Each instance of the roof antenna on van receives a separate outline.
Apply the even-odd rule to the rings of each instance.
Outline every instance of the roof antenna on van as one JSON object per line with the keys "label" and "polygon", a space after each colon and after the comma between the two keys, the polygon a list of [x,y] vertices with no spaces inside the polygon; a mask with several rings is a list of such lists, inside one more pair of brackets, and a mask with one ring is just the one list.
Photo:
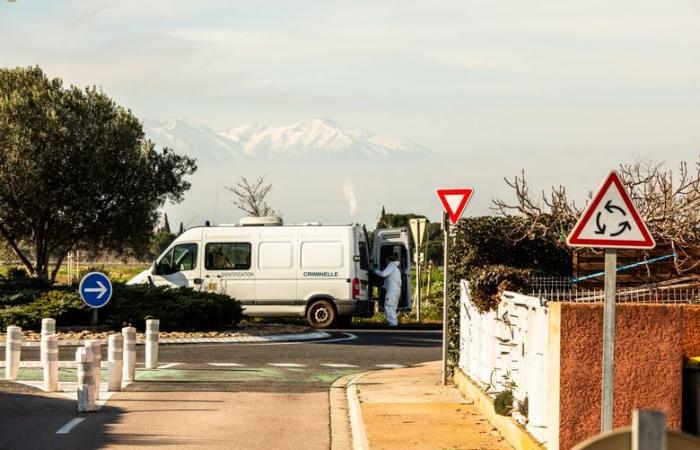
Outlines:
{"label": "roof antenna on van", "polygon": [[208,220],[206,220],[204,226],[206,227],[210,227],[211,225],[210,226],[210,221]]}

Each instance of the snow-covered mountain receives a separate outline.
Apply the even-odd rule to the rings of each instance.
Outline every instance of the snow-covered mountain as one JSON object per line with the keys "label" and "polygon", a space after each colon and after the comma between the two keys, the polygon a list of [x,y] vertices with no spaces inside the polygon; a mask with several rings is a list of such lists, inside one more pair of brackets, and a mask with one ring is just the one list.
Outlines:
{"label": "snow-covered mountain", "polygon": [[166,146],[196,158],[201,162],[221,162],[244,159],[264,159],[351,158],[389,158],[428,153],[425,149],[417,145],[404,143],[394,138],[372,134],[365,130],[349,130],[328,119],[317,119],[305,120],[286,126],[270,126],[257,123],[240,126],[221,132],[217,132],[207,126],[183,119],[166,122],[145,121],[144,128],[147,136],[160,146]]}

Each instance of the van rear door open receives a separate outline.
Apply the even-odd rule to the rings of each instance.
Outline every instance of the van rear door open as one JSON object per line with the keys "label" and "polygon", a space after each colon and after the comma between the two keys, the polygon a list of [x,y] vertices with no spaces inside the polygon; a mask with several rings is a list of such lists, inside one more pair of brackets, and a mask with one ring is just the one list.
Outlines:
{"label": "van rear door open", "polygon": [[[375,268],[382,270],[386,267],[386,258],[392,254],[400,264],[400,268],[402,273],[402,290],[397,310],[402,311],[410,310],[412,306],[412,301],[410,280],[411,260],[411,251],[409,233],[408,228],[391,228],[389,229],[377,229],[374,233],[374,239],[372,249],[372,260]],[[384,296],[384,291],[380,288],[380,304],[383,304]]]}

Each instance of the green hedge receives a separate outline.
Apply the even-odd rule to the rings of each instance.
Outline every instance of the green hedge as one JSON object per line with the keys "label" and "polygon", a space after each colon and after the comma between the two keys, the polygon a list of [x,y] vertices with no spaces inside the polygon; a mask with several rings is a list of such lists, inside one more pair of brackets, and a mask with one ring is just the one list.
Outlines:
{"label": "green hedge", "polygon": [[109,304],[100,311],[100,315],[104,315],[104,323],[116,329],[128,324],[139,328],[143,327],[146,318],[156,318],[160,320],[160,329],[164,331],[185,330],[211,330],[235,327],[242,318],[242,308],[239,302],[225,295],[197,291],[187,288],[154,287],[147,285],[133,285],[115,284],[113,297]]}
{"label": "green hedge", "polygon": [[465,279],[469,281],[472,300],[480,311],[488,311],[496,308],[503,290],[527,292],[532,276],[571,276],[573,270],[572,255],[558,243],[539,236],[532,235],[516,241],[514,237],[521,236],[526,223],[522,218],[514,217],[483,216],[463,219],[454,227],[451,243],[449,284],[448,325],[450,336],[448,344],[448,357],[451,371],[456,365],[459,353],[459,310],[460,280]]}
{"label": "green hedge", "polygon": [[[113,295],[109,304],[98,311],[99,322],[117,331],[128,323],[142,330],[148,317],[160,319],[161,331],[181,330],[185,331],[225,329],[235,327],[242,318],[242,309],[239,302],[225,295],[198,292],[191,289],[152,287],[147,285],[129,286],[115,282]],[[0,280],[0,326],[16,325],[28,329],[40,330],[42,318],[51,317],[57,319],[57,326],[80,326],[91,324],[92,310],[85,305],[80,298],[76,287],[48,287],[44,285],[4,280]]]}
{"label": "green hedge", "polygon": [[532,271],[528,269],[520,269],[502,265],[487,265],[471,272],[469,279],[469,284],[471,300],[473,301],[480,312],[484,312],[496,309],[500,300],[501,294],[505,291],[526,292],[530,287],[532,275]]}

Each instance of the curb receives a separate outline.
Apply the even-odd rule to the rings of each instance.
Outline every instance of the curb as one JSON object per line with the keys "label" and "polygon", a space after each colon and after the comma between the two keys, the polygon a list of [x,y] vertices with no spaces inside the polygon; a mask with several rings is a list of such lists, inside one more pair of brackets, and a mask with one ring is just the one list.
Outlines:
{"label": "curb", "polygon": [[356,384],[359,379],[375,371],[350,374],[340,378],[331,385],[330,395],[331,450],[370,450],[362,416],[361,408]]}
{"label": "curb", "polygon": [[372,372],[365,372],[355,376],[348,384],[346,390],[349,416],[352,439],[352,446],[353,450],[370,450],[370,447],[367,436],[362,415],[361,404],[358,393],[357,384],[359,380]]}
{"label": "curb", "polygon": [[[291,334],[282,334],[262,336],[250,336],[232,337],[210,338],[205,337],[199,338],[164,338],[159,340],[159,344],[189,344],[212,343],[252,343],[285,342],[303,341],[326,338],[332,336],[326,332],[309,332],[311,333]],[[84,341],[89,339],[81,340],[65,340],[59,341],[59,346],[78,346],[83,345]],[[22,347],[40,347],[40,341],[27,341],[22,343]],[[103,345],[107,344],[107,339],[97,339]],[[145,340],[139,340],[136,344],[141,345],[145,344]],[[4,347],[6,342],[0,342],[0,347]]]}
{"label": "curb", "polygon": [[495,411],[493,404],[493,400],[486,394],[463,372],[461,368],[455,368],[453,383],[464,396],[469,399],[473,399],[474,405],[477,409],[500,434],[507,442],[515,448],[525,450],[538,450],[546,448],[545,444],[541,443],[522,427],[511,417],[498,415]]}

